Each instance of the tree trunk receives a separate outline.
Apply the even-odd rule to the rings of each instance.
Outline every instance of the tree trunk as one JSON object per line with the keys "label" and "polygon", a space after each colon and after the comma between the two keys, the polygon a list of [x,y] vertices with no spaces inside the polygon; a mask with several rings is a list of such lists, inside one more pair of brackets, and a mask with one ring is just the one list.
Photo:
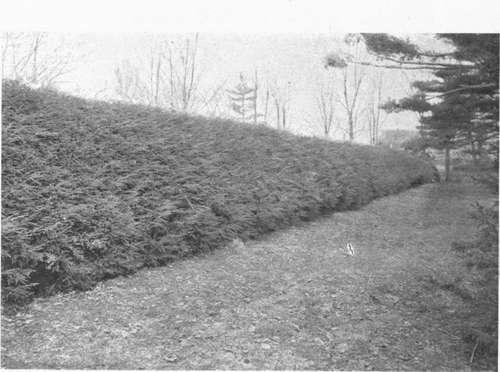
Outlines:
{"label": "tree trunk", "polygon": [[349,141],[352,142],[354,141],[354,122],[352,116],[353,115],[349,115],[348,121],[349,127]]}
{"label": "tree trunk", "polygon": [[450,171],[450,149],[449,144],[445,149],[445,182],[447,182],[449,181]]}
{"label": "tree trunk", "polygon": [[369,135],[370,145],[373,145],[374,143],[374,133],[373,122],[371,118],[368,119],[369,129]]}
{"label": "tree trunk", "polygon": [[255,126],[257,123],[257,115],[258,117],[257,111],[258,93],[258,79],[257,70],[255,70],[255,74],[254,91],[254,115],[253,119]]}
{"label": "tree trunk", "polygon": [[245,119],[245,94],[242,94],[241,99],[241,114],[242,120],[244,123]]}
{"label": "tree trunk", "polygon": [[277,129],[280,129],[280,107],[278,103],[276,103],[276,107],[277,123]]}
{"label": "tree trunk", "polygon": [[35,41],[33,49],[33,64],[32,79],[32,83],[37,84],[38,82],[38,65],[37,63],[38,51],[40,44],[40,36],[37,34],[35,37]]}
{"label": "tree trunk", "polygon": [[159,105],[159,101],[160,81],[161,61],[161,56],[159,53],[158,58],[156,71],[156,75],[155,80],[156,78],[155,85],[155,94],[154,98],[155,106],[157,106]]}
{"label": "tree trunk", "polygon": [[264,121],[267,125],[268,106],[269,102],[269,87],[266,91],[265,109],[264,112]]}

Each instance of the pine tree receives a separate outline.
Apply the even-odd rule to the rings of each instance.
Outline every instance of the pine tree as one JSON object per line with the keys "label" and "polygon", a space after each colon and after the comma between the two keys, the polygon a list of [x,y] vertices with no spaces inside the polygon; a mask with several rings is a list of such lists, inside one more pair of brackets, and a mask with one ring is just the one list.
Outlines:
{"label": "pine tree", "polygon": [[[420,132],[430,146],[445,151],[445,179],[449,178],[451,149],[469,146],[472,153],[477,155],[488,142],[492,142],[492,148],[498,148],[499,77],[499,34],[439,34],[435,36],[450,45],[451,51],[443,53],[422,50],[416,45],[407,40],[384,34],[363,34],[368,49],[386,63],[385,64],[356,61],[354,63],[374,65],[378,67],[429,71],[436,77],[432,81],[417,81],[412,84],[418,90],[415,95],[396,101],[389,102],[384,106],[391,111],[411,110],[420,114]],[[328,60],[329,65],[339,65],[337,60]]]}
{"label": "pine tree", "polygon": [[257,72],[255,72],[255,81],[253,86],[249,85],[242,74],[240,74],[240,82],[232,89],[227,90],[231,104],[231,108],[242,122],[252,122],[257,125],[259,119],[262,115],[258,113],[257,109],[258,89],[258,85]]}

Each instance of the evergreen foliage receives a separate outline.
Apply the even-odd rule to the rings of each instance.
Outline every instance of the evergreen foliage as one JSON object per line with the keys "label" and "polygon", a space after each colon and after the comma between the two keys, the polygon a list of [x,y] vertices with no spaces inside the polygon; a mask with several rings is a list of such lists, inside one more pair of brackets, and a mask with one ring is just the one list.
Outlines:
{"label": "evergreen foliage", "polygon": [[234,89],[227,89],[231,103],[231,109],[236,113],[238,120],[245,122],[255,121],[263,115],[257,113],[257,86],[252,87],[247,83],[242,74],[240,74],[240,83],[235,86]]}
{"label": "evergreen foliage", "polygon": [[214,249],[237,237],[247,239],[330,212],[359,207],[374,198],[396,192],[435,179],[436,171],[430,164],[404,153],[385,149],[299,137],[262,126],[237,124],[229,120],[209,119],[134,105],[90,101],[47,90],[35,90],[7,80],[2,87],[2,301],[7,302],[23,302],[35,295],[49,294],[62,290],[91,288],[98,281],[120,275],[130,274],[143,267],[161,265],[176,258]]}
{"label": "evergreen foliage", "polygon": [[[442,53],[422,50],[407,40],[384,34],[363,34],[368,49],[386,61],[397,64],[388,67],[406,69],[423,69],[432,72],[435,78],[429,81],[417,81],[412,84],[417,90],[416,94],[397,101],[391,101],[385,104],[384,108],[390,111],[410,110],[419,113],[421,125],[420,133],[433,148],[446,150],[446,179],[449,174],[449,150],[470,146],[470,152],[476,161],[477,156],[483,154],[487,145],[494,150],[498,148],[499,82],[499,34],[437,34],[437,38],[447,43],[451,51]],[[498,158],[497,154],[493,153],[494,158]]]}

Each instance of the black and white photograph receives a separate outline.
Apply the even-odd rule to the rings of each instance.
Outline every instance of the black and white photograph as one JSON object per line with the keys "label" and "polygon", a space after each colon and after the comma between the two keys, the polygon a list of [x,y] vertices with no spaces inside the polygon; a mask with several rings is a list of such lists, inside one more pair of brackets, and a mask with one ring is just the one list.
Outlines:
{"label": "black and white photograph", "polygon": [[17,0],[0,3],[1,73],[1,369],[131,370],[498,371],[499,63],[500,3],[493,1],[307,1],[303,0],[107,1]]}

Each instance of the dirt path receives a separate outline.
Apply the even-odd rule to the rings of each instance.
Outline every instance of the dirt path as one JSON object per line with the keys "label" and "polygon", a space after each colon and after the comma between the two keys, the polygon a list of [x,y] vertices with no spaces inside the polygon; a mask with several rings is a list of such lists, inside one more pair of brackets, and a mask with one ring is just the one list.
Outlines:
{"label": "dirt path", "polygon": [[[456,280],[464,270],[463,263],[450,248],[451,241],[472,237],[474,226],[468,216],[471,203],[485,198],[460,185],[433,185],[419,187],[398,195],[377,200],[359,211],[341,213],[292,229],[272,234],[259,241],[249,242],[244,246],[237,244],[205,256],[177,262],[167,267],[143,271],[131,277],[111,280],[86,293],[73,293],[35,301],[26,313],[2,320],[2,366],[9,368],[220,369],[375,369],[379,370],[468,369],[469,346],[463,343],[460,331],[462,318],[468,311],[467,297],[435,285]],[[356,255],[352,257],[343,254],[342,249],[347,239],[354,247]]]}

